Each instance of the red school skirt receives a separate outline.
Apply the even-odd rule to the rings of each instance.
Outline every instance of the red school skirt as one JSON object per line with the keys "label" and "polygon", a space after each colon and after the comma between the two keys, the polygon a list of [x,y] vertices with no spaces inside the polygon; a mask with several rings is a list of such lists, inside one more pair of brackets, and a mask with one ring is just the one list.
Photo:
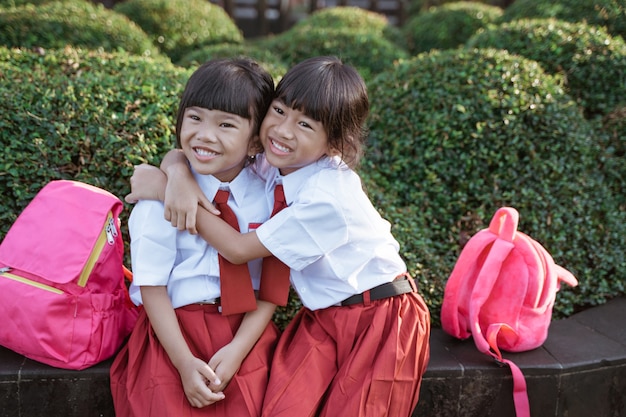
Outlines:
{"label": "red school skirt", "polygon": [[[272,356],[279,334],[277,327],[271,321],[256,344],[242,363],[240,368],[224,391],[225,399],[203,408],[192,407],[185,396],[179,374],[162,347],[150,325],[148,317],[142,307],[138,321],[127,343],[117,355],[111,367],[111,387],[116,417],[253,417],[260,417]],[[190,349],[195,356],[208,361],[215,352],[232,340],[243,319],[243,314],[224,316],[219,313],[216,305],[201,305],[195,304],[175,309],[181,330]]]}
{"label": "red school skirt", "polygon": [[421,295],[414,292],[374,301],[368,305],[360,304],[312,311],[305,308],[301,309],[285,330],[279,340],[273,360],[262,417],[335,417],[339,416],[360,417],[409,417],[417,404],[421,381],[429,360],[430,315]]}

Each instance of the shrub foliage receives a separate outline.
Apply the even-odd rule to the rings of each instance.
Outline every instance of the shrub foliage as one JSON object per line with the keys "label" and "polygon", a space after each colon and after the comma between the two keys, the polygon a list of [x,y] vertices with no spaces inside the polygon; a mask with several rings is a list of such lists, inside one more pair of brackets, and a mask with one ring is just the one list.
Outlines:
{"label": "shrub foliage", "polygon": [[260,47],[273,51],[288,67],[307,58],[320,55],[334,55],[340,57],[343,61],[356,67],[365,79],[369,78],[385,69],[392,67],[394,62],[400,59],[409,57],[407,52],[377,34],[359,30],[317,27],[302,31],[293,28],[274,37],[269,38],[259,43]]}
{"label": "shrub foliage", "polygon": [[367,10],[359,7],[349,6],[334,7],[319,9],[295,24],[292,30],[305,32],[311,29],[319,28],[334,29],[347,29],[375,34],[384,38],[402,48],[405,48],[404,38],[400,28],[391,24],[385,15]]}
{"label": "shrub foliage", "polygon": [[131,20],[137,23],[152,39],[154,43],[175,62],[184,55],[201,46],[226,42],[233,43],[240,43],[244,40],[242,33],[231,19],[221,7],[205,0],[127,0],[114,6],[115,11],[125,15]]}
{"label": "shrub foliage", "polygon": [[415,15],[403,26],[402,30],[406,40],[408,49],[411,53],[416,54],[434,49],[451,49],[463,44],[478,30],[499,19],[503,12],[500,7],[467,1],[449,3],[436,7]]}
{"label": "shrub foliage", "polygon": [[550,73],[562,73],[565,77],[568,93],[578,100],[579,105],[584,108],[587,116],[602,115],[608,113],[626,101],[626,42],[619,36],[614,38],[602,28],[581,23],[576,24],[554,19],[523,19],[481,30],[467,42],[466,47],[507,49],[510,53],[518,54],[537,61]]}
{"label": "shrub foliage", "polygon": [[40,47],[46,49],[61,49],[68,45],[86,49],[100,49],[106,51],[115,51],[122,49],[130,53],[149,56],[154,56],[160,54],[147,35],[139,27],[122,15],[85,0],[70,1],[53,2],[35,6],[30,4],[4,10],[0,9],[0,45],[12,48],[27,48]]}
{"label": "shrub foliage", "polygon": [[163,154],[173,146],[173,125],[180,92],[187,77],[187,72],[172,66],[166,58],[154,59],[124,54],[114,54],[84,51],[70,48],[36,52],[25,50],[0,48],[0,124],[0,143],[2,148],[0,161],[0,191],[4,197],[0,214],[0,233],[3,237],[17,216],[31,199],[48,181],[56,179],[70,179],[86,182],[108,190],[122,199],[130,190],[129,181],[134,165],[145,162],[158,164]]}
{"label": "shrub foliage", "polygon": [[[624,289],[626,212],[618,206],[623,197],[612,192],[605,176],[598,168],[602,153],[591,126],[582,116],[578,106],[565,94],[559,77],[546,74],[537,62],[496,50],[449,50],[420,55],[375,78],[370,85],[372,104],[368,155],[362,169],[365,176],[384,192],[377,203],[390,219],[401,226],[398,236],[421,284],[430,292],[433,311],[436,316],[444,285],[462,246],[470,236],[487,225],[492,215],[500,206],[513,206],[520,212],[520,229],[545,245],[557,262],[572,271],[579,279],[580,286],[563,294],[556,308],[561,313],[571,313],[577,305],[601,303],[608,295]],[[422,271],[422,263],[429,268]]]}
{"label": "shrub foliage", "polygon": [[524,18],[555,18],[575,23],[585,22],[591,25],[604,26],[611,35],[621,37],[626,40],[626,3],[622,0],[559,0],[555,1],[535,0],[516,0],[506,9],[500,21],[507,22]]}
{"label": "shrub foliage", "polygon": [[276,82],[286,73],[287,68],[275,54],[270,50],[258,47],[251,43],[232,44],[226,43],[221,44],[210,45],[199,48],[187,54],[180,59],[177,64],[187,68],[195,67],[202,63],[214,58],[226,58],[240,56],[246,56],[251,58],[258,62],[262,67],[272,75]]}

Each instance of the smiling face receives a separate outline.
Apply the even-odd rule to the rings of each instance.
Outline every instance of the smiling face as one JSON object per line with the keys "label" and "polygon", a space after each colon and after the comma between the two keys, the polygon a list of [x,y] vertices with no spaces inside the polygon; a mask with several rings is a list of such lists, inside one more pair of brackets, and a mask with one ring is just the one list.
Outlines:
{"label": "smiling face", "polygon": [[195,171],[203,175],[213,175],[224,183],[234,179],[244,166],[248,155],[257,151],[259,125],[270,104],[274,94],[274,83],[272,77],[254,61],[246,58],[209,60],[196,69],[190,77],[181,96],[176,122],[176,146],[181,148]]}
{"label": "smiling face", "polygon": [[269,163],[279,169],[282,175],[286,175],[300,168],[319,160],[322,156],[331,154],[328,137],[322,123],[307,116],[302,112],[288,106],[280,100],[274,100],[271,105],[261,126],[260,133],[261,142],[265,151],[266,158]]}
{"label": "smiling face", "polygon": [[253,121],[232,113],[193,106],[185,109],[179,134],[180,145],[184,153],[194,170],[202,175],[212,175],[224,182],[229,182],[237,176],[245,164],[250,148],[251,139],[254,138]]}

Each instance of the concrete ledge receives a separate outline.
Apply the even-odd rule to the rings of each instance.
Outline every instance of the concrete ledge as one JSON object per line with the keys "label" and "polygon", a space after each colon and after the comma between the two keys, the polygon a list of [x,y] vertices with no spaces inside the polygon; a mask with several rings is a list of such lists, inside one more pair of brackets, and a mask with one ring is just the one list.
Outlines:
{"label": "concrete ledge", "polygon": [[[548,340],[541,348],[528,352],[504,355],[519,365],[527,380],[532,415],[538,417],[567,417],[626,416],[626,298],[619,298],[599,307],[587,310],[564,320],[554,321],[551,326]],[[431,361],[423,380],[419,403],[412,417],[514,417],[512,394],[512,380],[508,368],[501,368],[490,358],[478,352],[471,340],[459,341],[447,335],[440,329],[433,329],[431,337]],[[84,417],[114,417],[109,387],[109,360],[83,371],[71,371],[54,368],[29,360],[7,349],[0,347],[0,417],[32,417],[47,416]]]}
{"label": "concrete ledge", "polygon": [[[504,353],[505,358],[512,360],[520,367],[526,378],[532,417],[613,417],[626,416],[626,297],[613,300],[602,306],[590,309],[566,319],[552,322],[547,340],[542,347],[532,351],[514,354]],[[472,340],[459,341],[446,334],[440,329],[433,329],[431,336],[431,361],[423,380],[419,403],[412,417],[438,416],[443,417],[515,417],[512,394],[513,387],[510,371],[507,367],[499,367],[491,358],[478,352]]]}

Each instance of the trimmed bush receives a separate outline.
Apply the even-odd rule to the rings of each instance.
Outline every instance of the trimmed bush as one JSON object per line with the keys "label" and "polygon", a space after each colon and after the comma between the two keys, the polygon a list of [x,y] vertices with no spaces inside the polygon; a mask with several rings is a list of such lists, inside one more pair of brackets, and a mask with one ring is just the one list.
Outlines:
{"label": "trimmed bush", "polygon": [[[41,51],[37,53],[27,50],[0,48],[0,177],[0,192],[4,197],[0,206],[0,237],[4,236],[17,216],[40,189],[52,179],[69,179],[82,181],[108,190],[122,199],[130,191],[129,180],[135,164],[146,163],[158,164],[165,152],[174,146],[173,132],[179,96],[190,73],[172,65],[167,58],[156,59],[124,54],[113,54],[72,49]],[[122,216],[124,226],[129,211],[125,211]]]}
{"label": "trimmed bush", "polygon": [[549,73],[564,73],[568,93],[576,98],[589,117],[599,114],[606,114],[622,103],[626,103],[626,42],[620,37],[613,38],[602,28],[581,23],[573,23],[552,19],[537,19],[527,20],[523,19],[481,30],[467,42],[466,47],[506,49],[511,53],[518,54],[539,62]]}
{"label": "trimmed bush", "polygon": [[365,31],[373,34],[375,33],[402,48],[406,48],[404,37],[400,29],[390,23],[385,15],[367,10],[359,7],[347,6],[334,7],[319,9],[296,23],[292,28],[293,30],[305,32],[311,29],[319,28],[336,29],[349,29],[357,31]]}
{"label": "trimmed bush", "polygon": [[416,54],[434,49],[451,49],[463,44],[478,30],[499,19],[503,12],[501,8],[474,2],[462,1],[449,3],[437,7],[433,7],[424,12],[415,15],[403,26],[402,30],[406,40],[408,49],[411,53]]}
{"label": "trimmed bush", "polygon": [[[596,119],[601,142],[605,157],[603,158],[601,168],[605,174],[609,179],[609,183],[612,187],[615,194],[619,196],[626,196],[626,164],[624,163],[626,156],[626,105],[617,108],[601,118]],[[621,206],[621,210],[626,210],[626,199],[622,199]]]}
{"label": "trimmed bush", "polygon": [[505,11],[500,22],[509,22],[515,20],[527,18],[556,18],[574,23],[585,22],[591,25],[604,26],[611,35],[615,36],[619,35],[626,40],[626,2],[622,0],[558,0],[554,1],[536,0],[515,0]]}
{"label": "trimmed bush", "polygon": [[[460,0],[409,0],[408,9],[408,14],[412,17],[433,7],[438,7],[450,3],[458,2]],[[505,4],[507,4],[507,0],[474,0],[475,3],[481,3],[501,7]]]}
{"label": "trimmed bush", "polygon": [[90,0],[0,0],[0,8],[7,8],[18,7],[29,4],[34,5],[40,5],[45,3],[49,3],[57,1],[63,1],[67,2],[80,1],[82,2]]}
{"label": "trimmed bush", "polygon": [[427,296],[436,321],[446,281],[463,245],[471,235],[484,228],[499,206],[512,206],[520,211],[520,229],[542,243],[558,263],[572,271],[580,281],[579,287],[561,292],[554,314],[568,315],[580,306],[600,304],[610,297],[623,292],[626,275],[626,213],[623,207],[623,195],[614,194],[598,164],[603,155],[590,122],[582,117],[578,105],[563,91],[561,77],[546,74],[537,62],[497,50],[467,50],[459,49],[422,54],[379,75],[369,85],[372,103],[369,145],[361,170],[371,188],[384,190],[384,194],[372,193],[377,205],[396,226],[396,233],[413,274],[417,276]]}
{"label": "trimmed bush", "polygon": [[152,39],[156,45],[176,63],[181,57],[195,49],[206,45],[222,43],[242,43],[243,35],[234,22],[226,13],[223,8],[205,0],[126,0],[115,5],[113,10],[125,15],[140,26]]}
{"label": "trimmed bush", "polygon": [[195,50],[187,54],[178,61],[178,65],[188,68],[195,67],[211,59],[220,58],[226,58],[240,56],[246,56],[255,60],[272,75],[276,83],[286,73],[287,68],[273,52],[267,49],[258,47],[248,42],[240,44],[219,44],[206,46]]}
{"label": "trimmed bush", "polygon": [[43,4],[39,6],[27,5],[10,9],[0,10],[0,45],[12,48],[29,48],[40,47],[46,49],[62,49],[69,45],[76,47],[88,49],[99,49],[105,51],[116,51],[122,49],[133,54],[149,56],[154,56],[159,54],[158,50],[152,43],[148,36],[136,25],[124,16],[105,8],[101,5],[95,5],[87,1],[62,1]]}
{"label": "trimmed bush", "polygon": [[307,58],[322,55],[334,55],[340,57],[344,62],[352,65],[359,70],[360,74],[366,79],[392,66],[396,60],[409,57],[407,52],[375,33],[370,33],[362,30],[356,31],[349,29],[332,29],[320,27],[321,28],[310,28],[305,32],[291,29],[276,36],[268,38],[258,43],[259,47],[266,48],[277,54],[284,63],[289,67]]}

